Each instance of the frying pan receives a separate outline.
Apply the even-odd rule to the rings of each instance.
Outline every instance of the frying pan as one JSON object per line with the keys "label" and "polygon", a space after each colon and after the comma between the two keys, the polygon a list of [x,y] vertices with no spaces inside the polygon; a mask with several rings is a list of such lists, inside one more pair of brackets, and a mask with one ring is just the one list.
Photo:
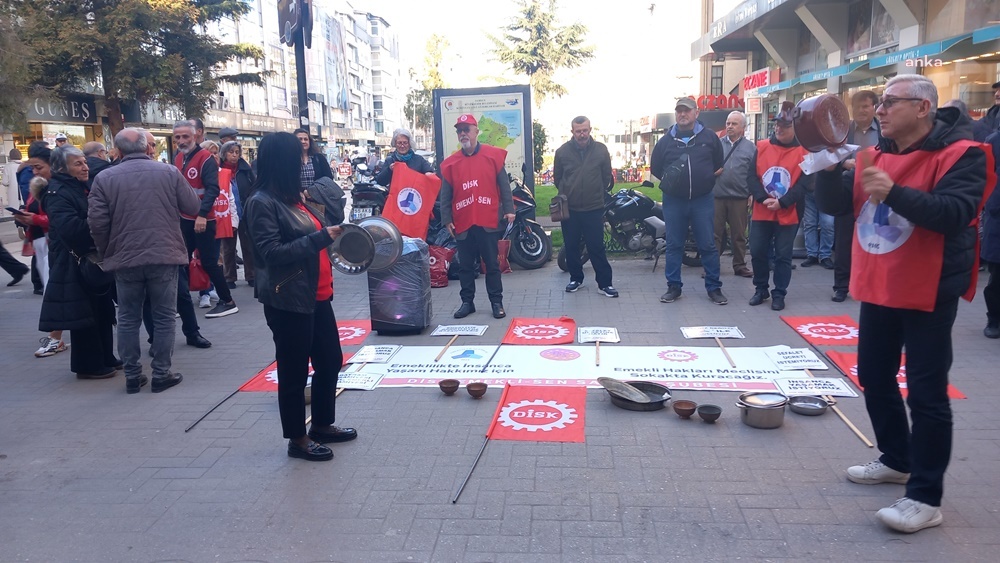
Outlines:
{"label": "frying pan", "polygon": [[839,97],[831,94],[824,94],[799,101],[793,111],[793,118],[796,136],[800,144],[810,152],[820,152],[828,148],[835,148],[845,144],[849,132],[850,120],[850,115],[847,107]]}

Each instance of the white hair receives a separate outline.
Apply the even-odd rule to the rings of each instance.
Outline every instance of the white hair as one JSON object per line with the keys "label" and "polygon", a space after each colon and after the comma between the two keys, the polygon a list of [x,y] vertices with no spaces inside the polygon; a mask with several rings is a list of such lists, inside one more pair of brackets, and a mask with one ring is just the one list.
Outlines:
{"label": "white hair", "polygon": [[739,111],[733,111],[726,117],[730,117],[735,115],[739,117],[741,121],[743,127],[747,127],[747,118],[745,114]]}
{"label": "white hair", "polygon": [[931,108],[931,114],[935,113],[938,108],[938,92],[936,87],[930,79],[922,75],[910,74],[904,74],[891,78],[885,85],[886,89],[896,84],[903,84],[906,88],[907,97],[914,97],[929,101]]}

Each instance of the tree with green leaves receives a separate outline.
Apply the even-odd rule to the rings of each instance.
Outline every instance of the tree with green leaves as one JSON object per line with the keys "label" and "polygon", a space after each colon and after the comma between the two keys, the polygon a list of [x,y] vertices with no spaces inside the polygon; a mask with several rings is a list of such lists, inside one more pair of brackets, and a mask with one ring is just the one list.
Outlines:
{"label": "tree with green leaves", "polygon": [[[443,36],[436,34],[432,34],[426,43],[424,63],[423,77],[420,81],[420,88],[414,88],[407,94],[406,105],[406,113],[413,129],[418,130],[431,130],[433,122],[433,90],[446,87],[441,70],[444,54],[449,46],[448,40]],[[410,80],[415,80],[417,75],[416,70],[410,69]]]}
{"label": "tree with green leaves", "polygon": [[21,24],[21,38],[32,54],[27,64],[34,81],[60,95],[95,89],[104,96],[104,108],[113,135],[123,128],[122,107],[124,101],[134,100],[144,105],[152,101],[180,107],[188,117],[203,117],[221,82],[263,85],[263,73],[220,74],[228,61],[264,58],[261,47],[243,44],[225,44],[206,32],[206,25],[228,18],[238,18],[250,10],[250,5],[241,0],[1,0],[4,13],[16,13]]}
{"label": "tree with green leaves", "polygon": [[533,160],[534,166],[533,168],[536,173],[545,170],[544,157],[547,146],[547,133],[543,125],[536,120],[532,120],[532,127]]}
{"label": "tree with green leaves", "polygon": [[555,81],[555,74],[558,69],[578,67],[594,56],[594,47],[583,45],[587,29],[583,24],[576,23],[566,26],[559,26],[556,20],[556,0],[548,0],[546,9],[541,0],[518,0],[518,13],[505,28],[502,36],[488,36],[494,44],[493,53],[500,62],[506,65],[517,74],[528,76],[536,106],[540,106],[545,99],[551,96],[560,97],[567,93],[566,89]]}

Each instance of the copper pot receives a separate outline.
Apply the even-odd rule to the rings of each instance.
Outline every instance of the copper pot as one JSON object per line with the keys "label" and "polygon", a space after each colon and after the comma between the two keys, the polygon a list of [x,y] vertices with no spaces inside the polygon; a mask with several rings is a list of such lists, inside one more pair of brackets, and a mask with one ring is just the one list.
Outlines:
{"label": "copper pot", "polygon": [[793,110],[793,118],[796,136],[800,144],[810,152],[820,152],[828,148],[835,148],[845,144],[849,131],[850,121],[850,115],[847,107],[839,97],[831,94],[824,94],[800,101]]}

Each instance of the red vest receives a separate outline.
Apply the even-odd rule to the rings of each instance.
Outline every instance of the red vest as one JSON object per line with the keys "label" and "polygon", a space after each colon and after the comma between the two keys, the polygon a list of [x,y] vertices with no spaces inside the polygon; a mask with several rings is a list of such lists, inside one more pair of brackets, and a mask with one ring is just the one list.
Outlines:
{"label": "red vest", "polygon": [[[770,196],[779,199],[785,195],[798,180],[803,172],[798,165],[806,153],[805,149],[800,146],[784,147],[773,144],[768,140],[757,141],[757,163],[756,174],[760,177],[765,190]],[[753,205],[752,220],[777,222],[781,225],[796,225],[799,221],[796,206],[780,209],[776,211],[771,210],[755,200]]]}
{"label": "red vest", "polygon": [[[185,154],[179,151],[175,157],[175,166],[180,170],[196,193],[200,198],[204,198],[204,186],[201,173],[205,162],[210,158],[214,158],[210,152],[195,146],[194,153],[189,160],[185,163]],[[215,216],[214,211],[210,211],[207,217],[208,220],[214,220]],[[184,219],[194,220],[197,217],[181,214]]]}
{"label": "red vest", "polygon": [[[863,173],[862,162],[868,161],[890,174],[895,184],[929,193],[970,147],[983,147],[972,141],[958,141],[938,151],[916,151],[901,155],[889,154],[870,148],[864,150],[868,158],[858,157],[853,190],[854,213],[857,218],[853,241],[850,292],[857,300],[893,308],[934,311],[943,263],[945,235],[915,225],[895,212],[887,204],[872,205],[860,184]],[[973,267],[972,292],[976,283],[977,259]]]}
{"label": "red vest", "polygon": [[503,171],[507,152],[502,149],[480,143],[477,152],[471,156],[467,156],[460,150],[454,153],[441,163],[441,171],[443,178],[452,186],[453,192],[452,208],[453,222],[457,233],[465,232],[474,225],[490,229],[498,229],[500,208],[499,191],[496,179],[498,174]]}
{"label": "red vest", "polygon": [[441,181],[437,176],[429,176],[413,170],[403,162],[392,163],[392,178],[389,193],[382,216],[393,222],[404,236],[422,239],[426,238],[428,227],[434,204],[440,191]]}

